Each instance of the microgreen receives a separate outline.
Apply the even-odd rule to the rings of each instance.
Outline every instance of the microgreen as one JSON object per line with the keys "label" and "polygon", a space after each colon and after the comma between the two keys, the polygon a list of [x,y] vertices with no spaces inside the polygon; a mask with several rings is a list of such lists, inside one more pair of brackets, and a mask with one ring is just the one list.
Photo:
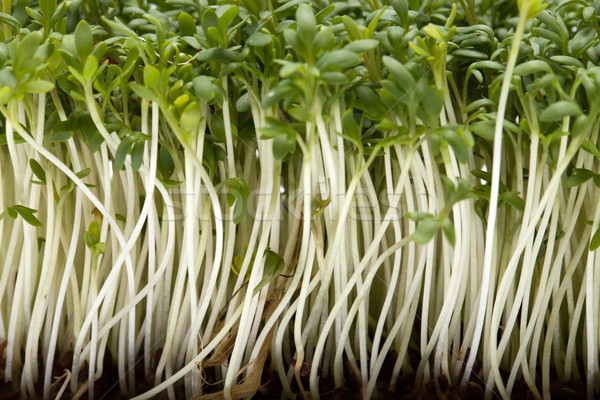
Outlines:
{"label": "microgreen", "polygon": [[[8,396],[59,398],[68,390],[74,399],[114,389],[105,384],[116,370],[119,395],[135,398],[251,398],[259,392],[282,391],[282,398],[315,398],[353,389],[363,398],[401,396],[409,386],[414,397],[499,396],[507,400],[526,387],[536,399],[572,393],[592,399],[600,392],[600,274],[596,267],[600,262],[600,27],[598,2],[522,0],[512,3],[477,1],[360,0],[349,2],[291,0],[191,1],[3,1],[0,19],[0,366]],[[68,370],[66,382],[54,376],[58,366]]]}

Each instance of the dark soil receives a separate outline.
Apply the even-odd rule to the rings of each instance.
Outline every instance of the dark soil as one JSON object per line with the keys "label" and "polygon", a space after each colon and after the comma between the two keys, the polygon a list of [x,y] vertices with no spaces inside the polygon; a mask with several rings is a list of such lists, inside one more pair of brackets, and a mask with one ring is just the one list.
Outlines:
{"label": "dark soil", "polygon": [[[462,393],[455,387],[451,387],[445,377],[440,377],[437,389],[434,382],[428,382],[419,390],[415,386],[415,375],[411,373],[401,374],[397,379],[394,393],[388,389],[395,360],[393,353],[386,360],[380,374],[380,382],[377,387],[377,399],[411,400],[416,399],[478,400],[484,398],[484,384],[482,380],[473,380],[469,382],[466,391]],[[320,384],[321,400],[360,400],[360,381],[351,371],[349,364],[345,361],[344,387],[336,387],[332,377],[321,377]],[[95,398],[99,400],[123,400],[128,398],[119,392],[118,371],[108,353],[105,358],[104,374],[95,384]],[[554,379],[551,389],[552,399],[565,400],[574,400],[586,398],[586,384],[580,381],[564,382]],[[263,400],[280,399],[282,388],[277,372],[270,370],[264,370],[262,376],[262,385],[252,399]],[[154,383],[154,372],[161,350],[154,353],[151,370],[145,373],[142,360],[137,363],[136,376],[141,378],[138,383],[137,392],[140,393],[150,389]],[[22,400],[18,392],[20,385],[4,382],[5,357],[0,357],[0,400]],[[205,394],[218,392],[223,388],[216,378],[215,367],[204,368],[204,379],[211,384],[202,388]],[[534,400],[533,396],[524,382],[518,381],[513,390],[513,399],[522,400]],[[63,355],[57,360],[54,370],[54,376],[62,375],[65,369],[69,369],[72,361],[72,352]],[[300,374],[303,387],[307,390],[309,386],[310,366],[303,363]],[[82,385],[87,378],[87,365],[79,374]],[[72,395],[68,389],[60,399],[64,400],[72,400]],[[300,390],[295,379],[291,387],[297,394]],[[36,388],[41,399],[42,390],[41,381]],[[166,393],[155,397],[161,400],[166,398]],[[180,388],[176,389],[181,397],[184,398]],[[43,378],[43,371],[40,367],[39,376]],[[55,398],[58,387],[50,397]],[[86,393],[80,399],[87,399]],[[299,393],[297,398],[303,399]]]}

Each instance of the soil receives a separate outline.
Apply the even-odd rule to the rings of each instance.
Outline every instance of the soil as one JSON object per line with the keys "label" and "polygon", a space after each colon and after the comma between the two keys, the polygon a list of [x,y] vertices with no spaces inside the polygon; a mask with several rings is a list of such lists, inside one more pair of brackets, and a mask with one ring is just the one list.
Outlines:
{"label": "soil", "polygon": [[[468,383],[466,391],[461,394],[456,387],[451,387],[443,376],[438,382],[439,390],[431,380],[420,390],[416,390],[414,383],[415,379],[414,373],[401,373],[396,381],[395,392],[388,390],[395,359],[393,354],[385,359],[377,389],[377,399],[411,400],[416,399],[432,400],[436,399],[457,400],[476,400],[484,398],[484,384],[482,380],[472,380]],[[360,400],[360,381],[351,371],[349,364],[345,359],[344,387],[336,387],[332,377],[320,377],[320,392],[322,400]],[[123,400],[128,398],[119,392],[118,371],[108,353],[105,359],[104,375],[95,383],[96,400]],[[551,390],[551,399],[564,400],[573,400],[586,398],[586,384],[580,381],[562,382],[554,378]],[[262,376],[262,385],[252,399],[263,400],[280,399],[282,387],[276,371],[264,370]],[[137,362],[136,376],[146,378],[138,381],[137,393],[151,389],[154,382],[153,372],[160,357],[160,349],[154,354],[150,373],[146,376],[143,370],[143,362]],[[5,362],[4,357],[0,357],[0,400],[22,400],[18,392],[19,386],[4,382],[4,374]],[[204,378],[209,385],[205,386],[204,393],[215,393],[222,389],[216,378],[215,367],[204,369]],[[533,400],[534,398],[524,381],[518,381],[513,390],[513,400]],[[62,375],[70,366],[72,361],[72,353],[68,352],[57,360],[54,370],[54,376]],[[306,390],[309,386],[310,366],[304,363],[301,368],[301,381]],[[87,378],[87,365],[79,374],[82,385]],[[67,390],[60,399],[64,400],[72,400],[72,394]],[[299,388],[295,379],[291,390],[298,393]],[[42,388],[40,382],[36,388],[41,398]],[[166,399],[166,393],[155,398],[159,400]],[[52,399],[59,391],[57,387],[51,397]],[[301,400],[302,396],[299,393],[296,399]],[[39,376],[44,376],[40,367]],[[86,393],[80,399],[87,399]],[[410,354],[411,359],[416,355]]]}

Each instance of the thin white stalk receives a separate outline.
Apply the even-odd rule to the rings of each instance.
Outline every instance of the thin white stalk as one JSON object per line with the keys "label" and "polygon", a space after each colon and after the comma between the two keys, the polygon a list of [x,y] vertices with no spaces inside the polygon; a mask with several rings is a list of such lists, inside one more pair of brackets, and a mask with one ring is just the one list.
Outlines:
{"label": "thin white stalk", "polygon": [[511,81],[526,23],[530,5],[529,1],[525,0],[521,5],[519,20],[514,34],[509,56],[503,78],[495,125],[494,136],[491,189],[489,201],[484,255],[483,272],[481,284],[482,286],[475,330],[470,348],[470,353],[461,382],[461,388],[465,387],[470,378],[472,369],[478,352],[487,305],[491,271],[492,267],[497,215],[501,161],[500,156],[502,149],[502,135],[507,102]]}

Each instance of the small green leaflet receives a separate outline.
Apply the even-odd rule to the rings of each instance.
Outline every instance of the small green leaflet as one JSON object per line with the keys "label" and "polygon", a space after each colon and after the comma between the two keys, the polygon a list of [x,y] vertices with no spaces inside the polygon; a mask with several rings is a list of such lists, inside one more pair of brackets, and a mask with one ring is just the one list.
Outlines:
{"label": "small green leaflet", "polygon": [[15,205],[7,208],[6,213],[10,218],[15,219],[20,215],[26,222],[35,227],[39,227],[43,224],[33,215],[39,211],[25,206],[19,205]]}
{"label": "small green leaflet", "polygon": [[595,251],[599,246],[600,248],[600,227],[598,227],[595,232],[591,239],[589,248],[590,250],[591,251]]}
{"label": "small green leaflet", "polygon": [[278,276],[283,270],[285,266],[285,262],[282,257],[278,254],[269,249],[265,251],[266,258],[263,273],[263,278],[255,288],[254,295],[255,295],[268,283],[274,278]]}
{"label": "small green leaflet", "polygon": [[85,243],[90,250],[97,255],[105,252],[106,248],[106,244],[100,241],[101,231],[100,224],[95,220],[90,223],[87,231],[84,234]]}
{"label": "small green leaflet", "polygon": [[34,174],[38,179],[41,183],[46,183],[46,175],[44,170],[38,162],[34,159],[30,159],[29,162],[31,168]]}

